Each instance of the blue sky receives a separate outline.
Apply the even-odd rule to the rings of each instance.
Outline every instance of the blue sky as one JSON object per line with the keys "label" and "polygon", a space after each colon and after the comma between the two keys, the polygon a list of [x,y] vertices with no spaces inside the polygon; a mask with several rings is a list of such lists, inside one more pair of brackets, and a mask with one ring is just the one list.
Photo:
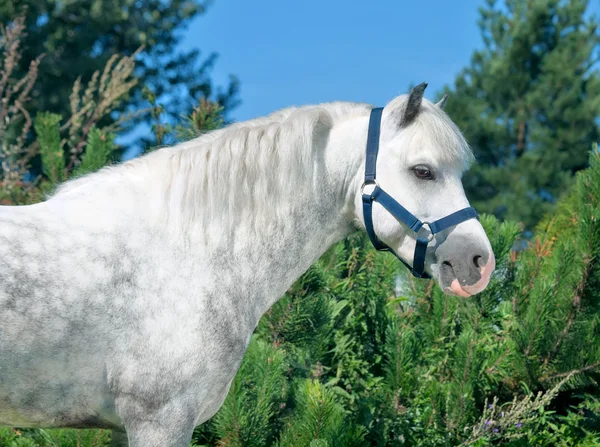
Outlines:
{"label": "blue sky", "polygon": [[[479,7],[484,0],[373,0],[369,1],[345,0],[215,0],[203,15],[194,20],[184,33],[181,50],[199,48],[205,57],[214,52],[220,54],[211,76],[217,85],[226,85],[230,74],[237,75],[241,84],[240,97],[241,103],[227,118],[241,121],[265,115],[284,107],[341,100],[383,105],[396,96],[407,92],[410,84],[430,83],[425,96],[433,100],[444,85],[452,82],[458,72],[467,64],[474,49],[481,47],[482,43],[477,23]],[[119,143],[125,145],[150,130],[140,127],[127,136],[120,138]],[[124,153],[124,160],[136,156],[140,148],[132,147]]]}
{"label": "blue sky", "polygon": [[473,50],[482,45],[477,25],[478,7],[484,2],[473,0],[429,0],[425,1],[393,0],[305,0],[301,1],[279,0],[217,0],[187,30],[182,48],[199,47],[205,55],[213,51],[220,54],[212,78],[219,84],[225,84],[230,73],[240,78],[242,104],[231,113],[231,118],[240,121],[267,114],[282,107],[339,100],[360,101],[382,105],[397,95],[406,92],[410,83],[429,82],[427,96],[432,97],[468,63]]}

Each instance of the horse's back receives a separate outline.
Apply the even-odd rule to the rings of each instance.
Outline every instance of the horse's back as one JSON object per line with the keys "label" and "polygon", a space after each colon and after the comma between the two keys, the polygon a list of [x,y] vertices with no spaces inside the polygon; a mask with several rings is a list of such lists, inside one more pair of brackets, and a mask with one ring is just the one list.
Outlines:
{"label": "horse's back", "polygon": [[[164,403],[185,397],[189,405],[198,409],[197,422],[203,422],[218,409],[239,366],[256,322],[253,316],[240,310],[246,291],[232,280],[215,282],[210,260],[201,262],[189,257],[167,239],[147,228],[136,213],[116,215],[93,210],[94,202],[86,202],[86,211],[58,202],[54,204],[11,209],[0,208],[0,320],[4,322],[0,327],[0,425],[35,426],[113,427],[122,423],[115,407],[134,409],[138,418],[149,414]],[[102,219],[112,219],[106,226]]]}
{"label": "horse's back", "polygon": [[[107,339],[94,320],[102,316],[98,307],[94,308],[94,300],[85,299],[86,290],[79,281],[91,273],[84,256],[69,241],[69,230],[41,204],[27,207],[0,207],[0,322],[0,425],[35,426],[99,426],[97,411],[80,410],[90,404],[98,408],[106,408],[107,413],[111,412],[111,403],[103,399],[104,368],[100,351],[106,348]],[[111,426],[109,421],[103,425]]]}

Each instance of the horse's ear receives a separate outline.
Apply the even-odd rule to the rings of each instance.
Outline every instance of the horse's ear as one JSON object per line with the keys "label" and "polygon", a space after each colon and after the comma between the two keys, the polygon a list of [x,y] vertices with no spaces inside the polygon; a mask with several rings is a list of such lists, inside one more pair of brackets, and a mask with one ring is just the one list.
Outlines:
{"label": "horse's ear", "polygon": [[420,110],[424,92],[427,86],[427,83],[421,83],[413,88],[410,92],[408,100],[404,109],[401,116],[400,122],[400,126],[404,127],[410,124],[415,119],[418,114]]}
{"label": "horse's ear", "polygon": [[448,98],[448,94],[444,94],[440,101],[436,103],[436,106],[443,110],[446,102]]}

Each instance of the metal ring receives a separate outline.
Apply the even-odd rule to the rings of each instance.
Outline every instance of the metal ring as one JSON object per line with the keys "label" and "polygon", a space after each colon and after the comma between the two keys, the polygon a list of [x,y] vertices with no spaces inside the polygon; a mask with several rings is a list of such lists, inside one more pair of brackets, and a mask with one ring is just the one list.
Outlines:
{"label": "metal ring", "polygon": [[[428,243],[434,240],[435,235],[432,231],[430,226],[430,222],[424,221],[422,224],[421,229],[423,229],[423,227],[427,226],[429,230],[429,235],[428,233],[427,239]],[[420,233],[420,230],[419,231]]]}
{"label": "metal ring", "polygon": [[367,195],[372,196],[373,192],[376,187],[379,187],[379,185],[376,179],[372,179],[374,180],[368,180],[364,182],[363,183],[360,190],[361,191],[361,195],[364,195],[364,188],[371,185],[374,187],[370,194]]}

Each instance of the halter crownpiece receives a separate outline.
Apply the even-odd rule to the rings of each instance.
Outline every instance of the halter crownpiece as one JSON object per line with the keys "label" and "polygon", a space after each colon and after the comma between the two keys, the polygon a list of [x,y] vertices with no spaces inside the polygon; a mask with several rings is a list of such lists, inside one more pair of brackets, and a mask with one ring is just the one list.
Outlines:
{"label": "halter crownpiece", "polygon": [[[474,208],[468,207],[430,223],[421,221],[383,190],[379,185],[376,179],[376,165],[379,147],[381,120],[383,108],[375,108],[371,110],[367,139],[365,171],[364,182],[361,189],[365,227],[371,241],[375,248],[380,251],[390,251],[406,266],[415,277],[422,278],[430,278],[424,269],[426,254],[429,242],[433,240],[435,234],[473,218],[480,219]],[[376,237],[372,217],[372,208],[375,201],[384,207],[394,218],[403,223],[417,235],[412,267],[388,246]],[[420,236],[421,232],[426,226],[429,230],[426,237]],[[365,187],[373,187],[370,193],[365,192]]]}

